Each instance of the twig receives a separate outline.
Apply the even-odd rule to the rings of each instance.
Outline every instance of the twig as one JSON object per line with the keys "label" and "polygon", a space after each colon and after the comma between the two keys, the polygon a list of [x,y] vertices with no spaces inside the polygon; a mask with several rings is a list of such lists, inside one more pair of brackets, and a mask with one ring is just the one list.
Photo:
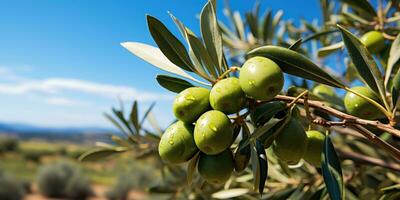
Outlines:
{"label": "twig", "polygon": [[[333,108],[326,106],[323,102],[308,100],[307,102],[309,106],[341,119],[346,120],[337,124],[340,125],[350,125],[356,129],[364,136],[372,142],[378,145],[384,149],[389,152],[398,160],[400,160],[400,151],[396,148],[388,143],[382,140],[374,134],[369,131],[365,128],[359,125],[372,126],[376,128],[387,132],[393,135],[393,136],[400,137],[400,131],[394,128],[389,125],[383,124],[378,121],[367,120],[361,119],[351,115],[342,112]],[[274,100],[279,100],[288,102],[292,102],[297,98],[288,96],[281,95],[277,95]],[[304,105],[305,103],[304,99],[297,99],[296,102]]]}
{"label": "twig", "polygon": [[340,149],[336,149],[336,150],[340,156],[341,157],[345,159],[349,159],[355,161],[356,161],[359,163],[363,163],[375,165],[379,166],[393,170],[398,171],[400,171],[400,165],[396,163],[391,162],[387,162],[383,160],[380,159],[367,156],[354,152],[344,151]]}
{"label": "twig", "polygon": [[[378,121],[368,120],[362,119],[342,112],[333,108],[327,106],[323,103],[319,101],[310,100],[306,101],[308,102],[309,107],[312,107],[334,116],[341,119],[345,119],[346,121],[346,125],[356,124],[374,127],[383,131],[385,131],[394,136],[400,138],[400,130],[398,130],[387,124],[384,124]],[[286,96],[282,95],[277,95],[274,99],[288,102],[292,102],[295,98],[295,97]],[[304,99],[298,99],[296,102],[304,105],[305,103]]]}

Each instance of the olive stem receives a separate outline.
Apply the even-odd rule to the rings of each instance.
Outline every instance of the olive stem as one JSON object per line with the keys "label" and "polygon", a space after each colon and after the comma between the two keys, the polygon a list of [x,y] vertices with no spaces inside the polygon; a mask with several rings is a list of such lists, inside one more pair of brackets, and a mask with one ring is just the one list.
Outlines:
{"label": "olive stem", "polygon": [[308,94],[308,90],[306,90],[304,91],[291,101],[287,106],[288,108],[293,106],[299,99],[307,94]]}
{"label": "olive stem", "polygon": [[[376,144],[392,154],[394,158],[400,160],[400,150],[391,145],[383,140],[360,125],[367,126],[371,126],[386,132],[396,137],[400,137],[400,131],[387,124],[383,124],[378,121],[367,120],[356,117],[342,112],[333,108],[327,106],[323,103],[319,101],[308,100],[308,106],[317,109],[326,113],[334,116],[338,118],[346,120],[345,122],[341,122],[337,124],[332,124],[341,126],[345,125],[349,125],[354,128],[360,133],[372,142]],[[294,97],[286,96],[282,95],[276,95],[275,100],[291,102],[297,98]],[[303,104],[304,106],[305,102],[304,99],[296,99],[296,103]]]}
{"label": "olive stem", "polygon": [[231,72],[239,71],[241,69],[238,67],[234,66],[230,68],[217,78],[217,83],[220,79],[221,80]]}
{"label": "olive stem", "polygon": [[343,159],[348,159],[361,163],[371,164],[374,165],[379,166],[393,170],[398,171],[400,171],[400,165],[396,163],[390,162],[385,161],[380,159],[367,156],[354,152],[348,151],[344,151],[340,149],[336,149],[336,150],[340,157],[345,158]]}
{"label": "olive stem", "polygon": [[370,103],[372,104],[382,112],[384,113],[386,117],[390,120],[391,119],[393,114],[385,109],[384,107],[375,101],[368,97],[355,91],[351,89],[346,87],[345,89],[344,87],[345,90],[354,94],[366,100]]}

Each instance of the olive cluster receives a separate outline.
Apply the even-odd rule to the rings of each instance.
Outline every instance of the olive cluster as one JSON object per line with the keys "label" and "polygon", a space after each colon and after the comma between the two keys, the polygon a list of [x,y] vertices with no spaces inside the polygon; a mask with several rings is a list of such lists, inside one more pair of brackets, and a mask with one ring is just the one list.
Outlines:
{"label": "olive cluster", "polygon": [[[173,112],[178,121],[167,128],[160,141],[159,150],[160,157],[166,162],[176,164],[182,163],[189,160],[200,151],[197,168],[201,176],[208,182],[216,184],[226,182],[235,168],[238,172],[246,166],[238,167],[235,163],[235,159],[231,151],[230,147],[235,139],[232,123],[228,115],[238,113],[248,105],[248,98],[261,101],[270,101],[282,90],[284,82],[283,73],[278,65],[270,59],[262,57],[253,57],[246,61],[240,70],[239,78],[233,77],[225,78],[215,83],[211,89],[199,87],[191,87],[184,90],[177,95],[173,104]],[[321,161],[320,154],[324,137],[322,133],[314,131],[305,132],[301,124],[295,118],[290,120],[280,134],[274,140],[272,146],[277,157],[288,164],[295,164],[302,158],[311,163],[319,166]],[[310,148],[306,147],[308,143]]]}

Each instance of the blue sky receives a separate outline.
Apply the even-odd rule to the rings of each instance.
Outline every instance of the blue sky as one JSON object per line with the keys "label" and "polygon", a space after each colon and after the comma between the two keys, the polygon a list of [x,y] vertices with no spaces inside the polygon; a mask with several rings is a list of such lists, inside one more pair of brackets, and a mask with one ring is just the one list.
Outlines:
{"label": "blue sky", "polygon": [[[178,32],[166,11],[171,12],[193,30],[198,31],[198,23],[197,16],[206,0],[89,0],[85,1],[75,0],[0,0],[0,121],[32,124],[41,126],[64,127],[75,127],[88,126],[111,127],[101,114],[118,105],[118,97],[124,101],[127,108],[134,99],[138,99],[144,109],[156,100],[156,117],[163,127],[173,120],[171,105],[174,95],[160,87],[154,79],[155,75],[163,72],[135,57],[121,46],[120,42],[135,41],[154,45],[146,26],[145,14],[150,14],[160,19],[177,35]],[[310,20],[320,17],[318,0],[305,1],[301,2],[290,0],[269,1],[263,0],[261,9],[271,8],[275,11],[284,9],[284,19],[298,19],[303,18]],[[231,0],[231,7],[242,12],[251,9],[254,1],[246,0]],[[225,21],[220,8],[217,16]],[[222,8],[222,0],[217,7]]]}

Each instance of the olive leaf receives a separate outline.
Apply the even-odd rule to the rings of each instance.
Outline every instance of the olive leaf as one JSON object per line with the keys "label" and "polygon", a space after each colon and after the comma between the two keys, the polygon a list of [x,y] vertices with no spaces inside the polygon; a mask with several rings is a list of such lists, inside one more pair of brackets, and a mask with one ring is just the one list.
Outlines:
{"label": "olive leaf", "polygon": [[400,68],[393,79],[392,84],[392,101],[395,108],[397,109],[397,106],[396,106],[399,99],[400,91]]}
{"label": "olive leaf", "polygon": [[299,49],[303,42],[301,38],[297,40],[291,45],[290,45],[288,49],[290,49],[296,51],[298,49]]}
{"label": "olive leaf", "polygon": [[192,185],[193,178],[194,172],[195,174],[196,169],[200,154],[200,152],[197,152],[190,160],[187,166],[187,179],[188,185]]}
{"label": "olive leaf", "polygon": [[250,116],[252,120],[256,125],[257,126],[261,125],[261,123],[264,123],[268,121],[276,114],[281,111],[282,111],[287,108],[285,102],[277,101],[270,101],[272,102],[268,102],[256,107],[251,113]]}
{"label": "olive leaf", "polygon": [[281,121],[283,120],[283,118],[279,119],[280,118],[272,118],[266,123],[262,126],[255,129],[254,131],[250,136],[244,143],[243,147],[246,147],[249,143],[253,142],[263,135],[264,134],[266,133],[277,124]]}
{"label": "olive leaf", "polygon": [[258,161],[260,173],[260,177],[258,189],[259,189],[259,192],[262,196],[264,189],[268,174],[268,165],[267,156],[264,147],[263,143],[258,140],[256,140],[256,149],[258,157]]}
{"label": "olive leaf", "polygon": [[378,67],[373,58],[367,49],[358,38],[351,33],[347,30],[339,25],[337,25],[342,34],[343,41],[352,60],[355,66],[361,77],[364,81],[375,93],[380,95],[380,99],[387,105],[383,79],[382,81],[382,76],[378,68]]}
{"label": "olive leaf", "polygon": [[249,189],[245,188],[233,188],[231,189],[223,190],[216,192],[211,195],[213,197],[211,198],[220,199],[231,199],[237,197],[239,197],[248,193],[249,193]]}
{"label": "olive leaf", "polygon": [[338,32],[338,30],[336,29],[332,29],[334,30],[326,30],[318,32],[315,33],[308,36],[303,39],[303,43],[305,43],[312,40],[317,39],[320,37],[328,35],[334,33]]}
{"label": "olive leaf", "polygon": [[157,75],[156,78],[157,82],[163,87],[168,90],[173,92],[178,93],[189,87],[193,87],[193,85],[189,82],[185,80],[178,78],[166,75]]}
{"label": "olive leaf", "polygon": [[346,87],[343,83],[336,78],[331,76],[321,68],[315,64],[309,59],[303,55],[295,51],[282,47],[269,45],[260,47],[253,50],[248,53],[248,57],[262,56],[270,59],[277,63],[284,72],[307,79],[335,87],[342,88]]}
{"label": "olive leaf", "polygon": [[118,147],[112,148],[100,147],[88,151],[81,155],[78,159],[80,161],[94,161],[105,158],[112,155],[125,152],[129,150],[128,148],[124,147]]}
{"label": "olive leaf", "polygon": [[327,190],[331,199],[344,199],[344,185],[343,180],[342,171],[339,159],[337,155],[334,147],[331,141],[329,136],[327,136],[324,141],[324,146],[322,156],[322,173]]}
{"label": "olive leaf", "polygon": [[372,18],[377,16],[377,14],[375,10],[371,4],[366,0],[340,0],[344,3],[345,3],[355,10],[367,15]]}
{"label": "olive leaf", "polygon": [[274,26],[272,16],[272,10],[267,10],[263,18],[262,27],[263,27],[262,31],[263,41],[267,43],[271,43],[272,37],[274,31],[273,26]]}
{"label": "olive leaf", "polygon": [[185,31],[191,51],[198,62],[202,65],[204,69],[208,71],[208,73],[212,75],[214,80],[219,77],[216,65],[213,61],[210,55],[201,40],[194,35],[194,33],[187,29],[185,29]]}
{"label": "olive leaf", "polygon": [[342,42],[338,42],[340,43],[337,43],[327,46],[320,48],[317,53],[318,57],[325,57],[343,48],[344,47],[344,43]]}
{"label": "olive leaf", "polygon": [[251,164],[253,176],[253,185],[255,191],[257,189],[260,183],[260,173],[259,162],[258,155],[256,147],[255,141],[253,141],[250,143],[251,155]]}
{"label": "olive leaf", "polygon": [[135,100],[132,106],[132,107],[129,117],[130,115],[129,119],[132,124],[134,127],[136,131],[136,132],[134,133],[139,134],[140,127],[139,123],[138,110],[138,102]]}
{"label": "olive leaf", "polygon": [[239,12],[237,11],[236,10],[233,14],[234,23],[236,28],[237,34],[241,40],[245,40],[245,27],[243,21]]}
{"label": "olive leaf", "polygon": [[188,71],[193,71],[193,65],[187,53],[187,51],[183,44],[173,35],[163,23],[154,17],[147,15],[147,22],[150,33],[156,43],[165,56],[173,63],[182,68]]}
{"label": "olive leaf", "polygon": [[222,38],[221,33],[219,29],[218,22],[216,16],[215,5],[216,7],[215,2],[213,3],[212,1],[208,1],[206,5],[204,7],[200,15],[201,33],[207,50],[213,61],[218,69],[219,72],[222,72],[222,59],[223,55]]}
{"label": "olive leaf", "polygon": [[210,86],[210,84],[204,82],[196,79],[174,64],[169,60],[168,60],[162,52],[157,48],[153,46],[141,43],[133,42],[125,42],[120,44],[128,50],[133,54],[154,66],[166,71],[183,77],[201,84],[204,85]]}
{"label": "olive leaf", "polygon": [[394,71],[394,66],[397,64],[400,59],[400,34],[398,34],[396,38],[393,42],[391,46],[388,60],[387,65],[384,82],[385,86],[386,88],[387,86],[392,74],[393,69]]}

